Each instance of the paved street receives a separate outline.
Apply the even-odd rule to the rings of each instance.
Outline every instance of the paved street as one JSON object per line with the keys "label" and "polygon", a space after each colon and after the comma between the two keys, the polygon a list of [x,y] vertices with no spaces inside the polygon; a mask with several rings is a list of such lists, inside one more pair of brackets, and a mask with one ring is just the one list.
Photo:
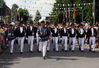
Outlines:
{"label": "paved street", "polygon": [[[59,53],[51,51],[52,52],[47,53],[48,57],[47,60],[43,60],[41,56],[41,53],[39,53],[36,51],[33,53],[29,53],[28,51],[28,47],[25,43],[25,47],[24,52],[22,55],[19,53],[17,45],[16,45],[15,49],[17,50],[15,50],[13,55],[10,55],[8,51],[7,51],[0,56],[0,68],[99,68],[99,49],[96,49],[97,53],[93,53],[89,52],[88,51],[87,47],[84,52],[82,52],[78,51],[78,47],[77,46],[75,52],[64,52],[60,51]],[[61,48],[60,49],[61,51]]]}

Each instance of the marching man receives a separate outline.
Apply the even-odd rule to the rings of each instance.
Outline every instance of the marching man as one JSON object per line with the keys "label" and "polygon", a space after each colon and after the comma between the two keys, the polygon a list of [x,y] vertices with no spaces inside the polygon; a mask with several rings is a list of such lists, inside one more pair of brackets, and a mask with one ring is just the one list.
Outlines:
{"label": "marching man", "polygon": [[29,50],[31,54],[33,51],[33,49],[34,45],[33,47],[34,35],[34,28],[31,22],[30,24],[27,28],[26,30],[26,34],[28,38],[28,45],[30,46]]}
{"label": "marching man", "polygon": [[70,29],[69,30],[69,50],[71,50],[71,45],[72,47],[72,52],[74,52],[75,48],[76,36],[76,31],[74,27],[74,24],[72,24]]}
{"label": "marching man", "polygon": [[[95,28],[94,29],[94,25],[91,25],[91,27],[88,31],[89,39],[89,49],[90,47],[89,51],[95,52],[95,39],[97,35],[97,32]],[[92,49],[91,47],[92,44]]]}
{"label": "marching man", "polygon": [[84,46],[85,34],[85,30],[83,29],[83,25],[81,23],[79,30],[78,28],[77,36],[78,34],[78,39],[79,49],[82,53],[84,50]]}
{"label": "marching man", "polygon": [[23,53],[24,45],[25,34],[25,30],[22,24],[20,24],[18,30],[18,45],[20,48],[20,54],[22,54]]}
{"label": "marching man", "polygon": [[14,45],[15,37],[15,33],[13,28],[11,24],[10,26],[6,32],[5,31],[5,36],[7,40],[8,38],[8,41],[10,49],[10,54],[13,54]]}
{"label": "marching man", "polygon": [[49,32],[50,32],[46,26],[45,28],[45,21],[42,21],[41,24],[41,28],[40,28],[37,30],[38,34],[38,35],[40,38],[40,45],[39,43],[40,47],[41,51],[42,51],[43,59],[46,59],[47,46],[47,42],[50,34]]}
{"label": "marching man", "polygon": [[40,47],[39,43],[40,45],[40,38],[38,34],[38,30],[41,29],[41,24],[39,22],[38,25],[36,33],[36,37],[37,47],[37,51],[40,52],[41,52],[41,49],[38,47]]}
{"label": "marching man", "polygon": [[[49,36],[47,44],[47,52],[51,51],[50,50],[50,46],[51,44],[50,41],[51,43],[50,39],[51,41],[50,35],[49,33]],[[49,23],[47,21],[46,26],[48,29],[50,34],[51,28],[49,27]]]}
{"label": "marching man", "polygon": [[68,31],[65,24],[64,24],[62,29],[61,30],[62,40],[62,44],[64,47],[64,51],[67,52],[67,45],[68,35]]}
{"label": "marching man", "polygon": [[54,49],[54,51],[55,49],[57,53],[59,51],[58,44],[58,35],[59,31],[56,24],[55,25],[55,26],[52,30],[53,41]]}

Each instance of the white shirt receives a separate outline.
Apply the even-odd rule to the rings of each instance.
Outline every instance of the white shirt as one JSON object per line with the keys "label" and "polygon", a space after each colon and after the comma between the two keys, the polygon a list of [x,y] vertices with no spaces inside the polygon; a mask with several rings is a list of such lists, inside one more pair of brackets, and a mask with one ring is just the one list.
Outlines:
{"label": "white shirt", "polygon": [[24,32],[23,31],[23,27],[20,27],[20,33]]}
{"label": "white shirt", "polygon": [[74,33],[74,28],[71,29],[72,33],[73,35]]}
{"label": "white shirt", "polygon": [[55,34],[57,32],[57,28],[55,28]]}
{"label": "white shirt", "polygon": [[82,28],[80,28],[80,34],[84,34],[82,33],[84,32]]}
{"label": "white shirt", "polygon": [[30,30],[32,31],[32,26],[30,26]]}
{"label": "white shirt", "polygon": [[95,29],[91,28],[92,35],[94,35],[94,30]]}
{"label": "white shirt", "polygon": [[64,31],[66,34],[66,29],[64,27]]}

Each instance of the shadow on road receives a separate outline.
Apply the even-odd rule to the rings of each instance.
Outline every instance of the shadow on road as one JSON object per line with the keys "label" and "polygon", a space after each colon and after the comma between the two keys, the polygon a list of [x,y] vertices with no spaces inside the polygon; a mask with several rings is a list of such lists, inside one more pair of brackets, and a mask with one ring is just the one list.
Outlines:
{"label": "shadow on road", "polygon": [[[22,58],[27,58],[40,57],[42,58],[42,54],[37,52],[35,49],[35,52],[31,53],[29,53],[28,49],[29,51],[29,49],[27,45],[25,45],[24,53],[22,54],[19,53],[18,48],[19,47],[15,47],[15,50],[13,55],[10,55],[8,50],[0,56],[0,68],[11,68],[9,66],[13,65],[14,64],[19,64],[20,62],[19,63],[21,57]],[[95,53],[89,52],[88,49],[84,49],[86,50],[84,52],[80,52],[77,47],[76,50],[73,52],[70,51],[66,52],[61,51],[59,52],[51,51],[47,53],[48,59],[50,60],[51,59],[55,59],[56,61],[65,60],[70,60],[75,61],[80,59],[76,57],[80,57],[91,58],[99,58],[99,52],[98,51]]]}

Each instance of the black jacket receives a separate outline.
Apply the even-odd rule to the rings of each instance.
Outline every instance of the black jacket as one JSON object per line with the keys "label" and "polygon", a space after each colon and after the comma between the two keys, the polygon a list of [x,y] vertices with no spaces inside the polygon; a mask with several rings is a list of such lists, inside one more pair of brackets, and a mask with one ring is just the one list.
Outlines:
{"label": "black jacket", "polygon": [[68,36],[68,29],[66,29],[66,33],[65,34],[64,29],[63,27],[60,31],[61,36]]}
{"label": "black jacket", "polygon": [[78,38],[82,38],[85,37],[85,33],[86,35],[84,28],[83,31],[84,31],[82,35],[80,32],[80,28],[77,32],[77,36]]}
{"label": "black jacket", "polygon": [[74,33],[73,35],[71,29],[73,28],[70,28],[69,31],[69,37],[75,37],[76,35],[76,31],[77,33],[76,29],[74,29]]}
{"label": "black jacket", "polygon": [[53,38],[54,37],[58,37],[58,36],[59,31],[57,27],[57,32],[55,34],[55,28],[52,28],[51,30]]}
{"label": "black jacket", "polygon": [[27,37],[30,36],[34,36],[34,27],[32,27],[32,32],[30,28],[30,27],[31,26],[27,27],[26,31],[26,35]]}
{"label": "black jacket", "polygon": [[95,28],[93,28],[94,30],[94,35],[92,35],[92,33],[91,28],[90,28],[87,33],[89,37],[95,36],[94,37],[98,36],[97,35],[97,32]]}
{"label": "black jacket", "polygon": [[24,37],[25,36],[25,32],[26,30],[23,26],[23,32],[21,34],[20,29],[20,28],[19,26],[17,32],[18,30],[18,37]]}

